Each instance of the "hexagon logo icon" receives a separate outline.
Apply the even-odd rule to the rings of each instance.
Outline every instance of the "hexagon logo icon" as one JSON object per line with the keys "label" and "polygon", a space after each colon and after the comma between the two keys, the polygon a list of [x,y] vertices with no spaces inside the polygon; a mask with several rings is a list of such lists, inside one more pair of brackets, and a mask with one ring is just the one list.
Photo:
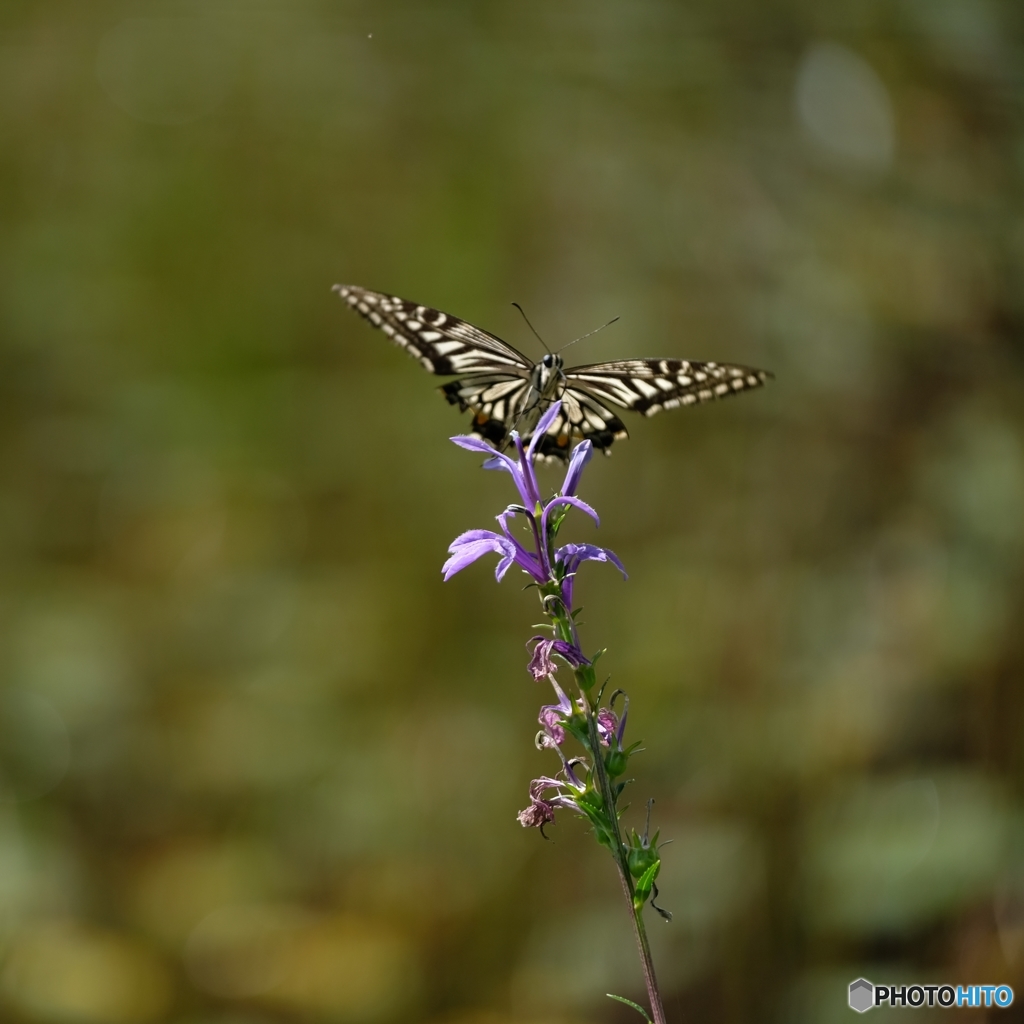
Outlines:
{"label": "hexagon logo icon", "polygon": [[860,978],[849,985],[848,1001],[850,1008],[862,1014],[873,1007],[873,994],[874,985],[864,978]]}

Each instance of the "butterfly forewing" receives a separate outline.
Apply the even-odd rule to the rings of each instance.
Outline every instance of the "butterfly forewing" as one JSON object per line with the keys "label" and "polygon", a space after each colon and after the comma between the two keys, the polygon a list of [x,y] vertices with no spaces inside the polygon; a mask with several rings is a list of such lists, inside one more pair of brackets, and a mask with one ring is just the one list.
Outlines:
{"label": "butterfly forewing", "polygon": [[529,379],[532,363],[513,347],[474,325],[438,310],[396,297],[374,292],[352,285],[335,285],[335,289],[348,304],[418,360],[429,372],[439,375],[451,375],[492,372],[500,368],[518,377]]}
{"label": "butterfly forewing", "polygon": [[734,365],[673,359],[633,359],[580,366],[557,372],[561,384],[553,395],[539,383],[541,366],[492,334],[442,311],[403,299],[349,285],[335,285],[335,289],[348,304],[418,360],[430,373],[461,377],[440,387],[449,402],[474,413],[470,431],[499,447],[507,442],[510,430],[517,429],[524,438],[529,438],[545,408],[558,397],[562,402],[560,413],[536,446],[540,457],[565,460],[574,441],[586,439],[607,452],[615,440],[628,437],[627,429],[608,404],[650,416],[665,409],[713,400],[763,385],[772,376],[765,371]]}
{"label": "butterfly forewing", "polygon": [[569,385],[583,388],[594,396],[650,417],[662,410],[718,399],[763,385],[772,376],[764,371],[738,365],[668,359],[635,359],[573,367],[565,372]]}

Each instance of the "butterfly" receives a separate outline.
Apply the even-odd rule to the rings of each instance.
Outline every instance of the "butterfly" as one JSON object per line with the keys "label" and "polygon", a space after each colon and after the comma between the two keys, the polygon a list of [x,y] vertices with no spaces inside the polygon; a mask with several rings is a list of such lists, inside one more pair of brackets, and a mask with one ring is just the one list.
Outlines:
{"label": "butterfly", "polygon": [[625,426],[609,405],[651,416],[662,410],[718,399],[762,386],[772,376],[770,372],[736,365],[675,359],[630,359],[565,368],[560,355],[549,352],[537,363],[494,335],[442,311],[404,299],[350,285],[333,286],[342,299],[435,375],[460,377],[440,387],[449,403],[473,412],[470,432],[501,449],[514,429],[528,439],[544,411],[555,401],[562,400],[560,412],[536,447],[537,456],[549,461],[566,460],[573,441],[585,438],[608,455],[615,440],[629,437]]}

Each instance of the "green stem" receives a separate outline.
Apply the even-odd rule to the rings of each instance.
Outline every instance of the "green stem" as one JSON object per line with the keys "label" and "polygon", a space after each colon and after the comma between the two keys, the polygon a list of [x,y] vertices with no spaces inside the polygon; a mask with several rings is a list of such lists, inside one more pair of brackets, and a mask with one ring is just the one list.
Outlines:
{"label": "green stem", "polygon": [[616,848],[614,854],[624,894],[630,912],[644,976],[655,1024],[667,1024],[659,990],[641,906],[637,908],[634,902],[634,887],[628,864],[626,849],[621,836],[615,798],[602,756],[596,720],[596,711],[587,692],[581,689],[583,697],[592,751],[592,758],[602,797],[608,812],[607,817],[614,835]]}
{"label": "green stem", "polygon": [[[597,727],[596,715],[597,709],[592,703],[591,694],[595,681],[592,665],[577,671],[576,676],[587,722],[592,762],[614,841],[614,857],[629,910],[655,1024],[667,1024],[643,917],[643,905],[637,907],[634,899],[635,891],[628,863],[627,849],[622,839],[614,793],[604,762]],[[560,586],[554,582],[542,592],[542,602],[555,627],[555,634],[567,642],[576,643],[575,632],[570,610],[562,604]],[[555,529],[545,540],[552,548]],[[545,592],[556,599],[549,604],[543,597]],[[589,688],[582,682],[589,673]]]}

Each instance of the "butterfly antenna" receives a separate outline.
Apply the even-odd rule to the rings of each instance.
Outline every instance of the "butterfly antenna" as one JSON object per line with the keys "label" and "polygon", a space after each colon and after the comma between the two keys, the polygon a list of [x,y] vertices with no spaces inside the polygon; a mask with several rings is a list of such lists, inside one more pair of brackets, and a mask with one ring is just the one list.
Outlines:
{"label": "butterfly antenna", "polygon": [[533,326],[521,306],[518,302],[512,302],[512,304],[520,313],[531,331],[549,354],[552,352]]}
{"label": "butterfly antenna", "polygon": [[618,321],[621,317],[617,316],[601,326],[584,335],[577,338],[563,346],[557,351],[561,352],[577,342],[585,339],[597,333]]}

